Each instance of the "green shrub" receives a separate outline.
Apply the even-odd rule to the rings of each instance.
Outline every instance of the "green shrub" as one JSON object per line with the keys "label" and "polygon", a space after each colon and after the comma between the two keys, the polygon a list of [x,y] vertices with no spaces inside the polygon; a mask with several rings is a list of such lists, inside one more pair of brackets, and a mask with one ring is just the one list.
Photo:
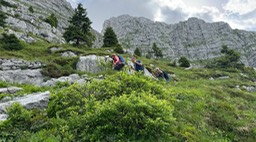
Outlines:
{"label": "green shrub", "polygon": [[51,26],[56,28],[58,25],[58,20],[56,16],[54,16],[56,15],[52,13],[52,14],[45,19],[45,22],[49,23]]}
{"label": "green shrub", "polygon": [[162,58],[163,56],[161,49],[157,47],[156,43],[153,43],[152,50],[155,56],[156,57],[158,57]]}
{"label": "green shrub", "polygon": [[27,9],[32,13],[34,13],[34,10],[32,6],[31,6]]}
{"label": "green shrub", "polygon": [[13,8],[17,8],[18,6],[14,4],[12,4],[4,0],[1,0],[0,3],[2,6],[10,7]]}
{"label": "green shrub", "polygon": [[96,105],[94,109],[86,113],[83,121],[82,119],[82,126],[86,126],[86,129],[81,129],[83,137],[81,139],[85,141],[153,141],[167,141],[171,139],[169,133],[172,128],[172,124],[174,120],[171,115],[173,110],[173,106],[167,102],[162,100],[158,100],[155,96],[145,93],[138,94],[134,92],[128,95],[123,95],[119,97],[113,97],[109,100],[100,105]]}
{"label": "green shrub", "polygon": [[115,48],[114,50],[115,52],[120,54],[124,54],[124,51],[121,45],[119,43]]}
{"label": "green shrub", "polygon": [[14,16],[16,18],[20,18],[22,16],[18,13],[15,13]]}
{"label": "green shrub", "polygon": [[[138,74],[132,75],[128,75],[125,73],[118,73],[100,81],[94,81],[89,84],[83,85],[78,85],[76,84],[62,90],[53,95],[49,104],[47,112],[49,117],[61,119],[65,119],[69,125],[67,131],[72,132],[73,140],[76,141],[153,141],[167,141],[172,137],[170,133],[174,120],[172,113],[174,108],[171,102],[173,101],[168,102],[167,100],[173,100],[171,96],[167,96],[168,91],[161,85],[156,83],[156,82]],[[164,98],[169,98],[165,100]]]}
{"label": "green shrub", "polygon": [[240,63],[240,53],[235,51],[235,50],[230,49],[225,45],[223,45],[221,51],[222,54],[224,54],[223,56],[213,59],[213,60],[205,66],[208,68],[233,68],[242,69],[244,68],[244,64]]}
{"label": "green shrub", "polygon": [[181,57],[178,61],[181,67],[190,67],[190,65],[189,60],[185,57]]}
{"label": "green shrub", "polygon": [[32,114],[22,106],[20,104],[16,103],[15,102],[12,106],[7,109],[8,119],[9,120],[2,122],[4,123],[0,123],[0,140],[3,139],[7,141],[17,140],[18,139],[22,136],[26,134],[31,126],[31,118]]}
{"label": "green shrub", "polygon": [[58,57],[48,61],[51,62],[44,67],[43,66],[42,74],[49,77],[53,78],[57,78],[62,76],[66,76],[71,74],[75,72],[75,69],[78,58],[68,58]]}
{"label": "green shrub", "polygon": [[0,27],[5,27],[6,23],[5,19],[7,18],[6,14],[4,12],[0,11]]}
{"label": "green shrub", "polygon": [[19,50],[23,49],[23,47],[18,38],[13,34],[8,35],[4,33],[1,35],[3,35],[1,45],[2,43],[2,47],[6,50],[11,50],[9,51],[15,50]]}
{"label": "green shrub", "polygon": [[135,55],[140,56],[141,56],[141,52],[140,52],[139,48],[136,48],[134,52]]}

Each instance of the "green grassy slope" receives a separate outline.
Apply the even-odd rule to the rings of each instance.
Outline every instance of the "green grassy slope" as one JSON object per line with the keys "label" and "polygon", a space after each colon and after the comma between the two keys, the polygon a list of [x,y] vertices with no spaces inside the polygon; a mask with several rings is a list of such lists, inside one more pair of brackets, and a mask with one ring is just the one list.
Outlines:
{"label": "green grassy slope", "polygon": [[[165,141],[217,141],[221,142],[226,141],[241,141],[252,142],[256,141],[256,92],[249,92],[241,86],[256,86],[255,81],[255,72],[248,69],[243,70],[227,69],[223,70],[211,69],[195,69],[185,70],[184,68],[168,66],[170,62],[162,60],[152,60],[141,57],[141,59],[146,66],[153,64],[169,72],[175,73],[178,82],[174,82],[174,79],[169,83],[149,79],[138,74],[134,75],[129,75],[108,70],[104,72],[109,78],[101,82],[94,82],[90,85],[80,86],[75,84],[66,89],[67,84],[61,84],[54,88],[46,88],[52,91],[52,96],[49,107],[45,110],[24,110],[20,105],[13,106],[8,112],[11,117],[6,121],[0,123],[0,141],[38,141],[42,140],[55,141],[108,141],[148,141],[148,132],[145,128],[146,135],[143,131],[145,127],[152,132],[152,140]],[[53,53],[49,53],[48,47],[54,45],[42,43],[38,43],[28,45],[20,51],[13,52],[1,50],[0,55],[1,58],[10,58],[14,57],[34,61],[34,60],[41,61],[48,64],[54,59],[59,58],[60,51]],[[107,49],[79,49],[67,45],[63,45],[65,51],[73,51],[82,55],[92,54],[103,55],[108,55]],[[133,118],[137,121],[139,125],[134,128],[116,122],[112,122],[108,125],[111,120],[130,122]],[[132,113],[124,117],[118,113],[122,109]],[[157,118],[151,122],[153,127],[146,127],[151,124],[146,121],[148,117]],[[0,86],[4,87],[12,84],[0,82]],[[229,76],[229,78],[223,79],[217,79],[224,76]],[[107,139],[106,135],[116,137]],[[117,107],[122,104],[127,104],[121,108]],[[166,120],[165,124],[159,120]],[[128,55],[123,55],[125,56],[128,61]],[[128,131],[127,135],[122,133]],[[141,133],[137,136],[135,132]],[[208,80],[212,77],[215,80]],[[27,89],[28,93],[32,89]],[[128,97],[133,95],[133,99]],[[241,87],[238,90],[236,86]],[[155,102],[155,105],[149,102]],[[159,121],[155,121],[158,117]]]}

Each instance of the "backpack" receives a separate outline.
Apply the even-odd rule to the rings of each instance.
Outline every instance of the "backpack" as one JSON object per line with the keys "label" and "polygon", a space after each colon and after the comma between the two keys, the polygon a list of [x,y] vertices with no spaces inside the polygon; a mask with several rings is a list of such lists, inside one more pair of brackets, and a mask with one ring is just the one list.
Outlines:
{"label": "backpack", "polygon": [[118,57],[122,64],[125,64],[125,59],[120,55],[118,55]]}
{"label": "backpack", "polygon": [[[142,65],[135,64],[135,70],[138,71],[144,71],[144,66]],[[139,60],[136,61],[139,63],[141,63],[141,61]]]}

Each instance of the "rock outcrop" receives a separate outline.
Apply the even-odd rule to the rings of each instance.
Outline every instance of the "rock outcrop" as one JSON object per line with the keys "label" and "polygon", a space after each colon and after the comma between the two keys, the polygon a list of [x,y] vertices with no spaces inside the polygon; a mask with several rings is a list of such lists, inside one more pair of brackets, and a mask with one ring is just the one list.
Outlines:
{"label": "rock outcrop", "polygon": [[1,93],[6,94],[13,94],[17,92],[22,90],[22,88],[16,87],[8,87],[6,88],[0,88],[0,94],[3,94]]}
{"label": "rock outcrop", "polygon": [[3,81],[10,82],[8,83],[29,84],[40,85],[43,81],[43,76],[41,72],[41,67],[44,65],[40,62],[32,62],[16,59],[0,59],[0,80]]}
{"label": "rock outcrop", "polygon": [[[65,43],[63,36],[65,29],[69,24],[68,20],[72,17],[74,13],[74,9],[72,8],[70,3],[65,0],[3,0],[10,4],[6,5],[1,5],[0,10],[7,14],[8,19],[7,17],[6,21],[9,28],[8,33],[12,33],[16,35],[20,39],[28,43],[31,43],[41,39],[44,39],[50,42],[55,43]],[[103,38],[101,34],[95,30],[92,30],[92,32],[95,36],[95,41],[92,47],[101,47],[103,44]],[[58,21],[57,27],[53,27],[48,23],[44,21],[52,14],[54,14]]]}
{"label": "rock outcrop", "polygon": [[[32,37],[30,37],[30,33],[43,38],[51,42],[58,43],[63,43],[64,41],[62,34],[64,30],[68,25],[68,19],[73,15],[74,11],[69,3],[65,0],[3,0],[12,5],[8,6],[3,5],[1,8],[2,12],[8,13],[8,17],[6,20],[7,24],[10,26],[11,30],[9,30],[10,33],[14,33],[19,38],[27,42],[32,42],[34,41]],[[57,17],[58,21],[58,25],[56,28],[51,26],[49,23],[45,22],[45,19],[53,13]],[[32,7],[33,11],[29,9]]]}
{"label": "rock outcrop", "polygon": [[174,60],[178,60],[182,56],[186,56],[189,60],[194,61],[211,59],[220,56],[220,50],[222,47],[222,45],[226,45],[230,48],[240,52],[242,56],[241,60],[245,65],[250,66],[256,67],[256,32],[250,32],[239,30],[233,30],[228,24],[223,22],[209,23],[197,18],[191,18],[186,21],[175,24],[169,24],[158,22],[154,22],[148,19],[140,17],[132,17],[128,15],[122,15],[122,16],[111,18],[105,21],[103,27],[103,31],[109,26],[111,26],[117,35],[119,42],[126,48],[130,48],[134,51],[137,47],[141,49],[142,53],[145,55],[148,51],[152,49],[152,44],[156,43],[158,47],[163,51],[164,57]]}
{"label": "rock outcrop", "polygon": [[8,116],[5,113],[6,109],[12,105],[14,103],[19,103],[25,107],[25,108],[30,109],[35,108],[42,109],[47,107],[50,97],[50,92],[48,91],[44,92],[37,93],[31,94],[30,94],[23,97],[18,97],[13,99],[13,100],[5,102],[0,103],[0,121],[5,120],[6,120]]}
{"label": "rock outcrop", "polygon": [[87,55],[89,56],[82,56],[80,57],[78,62],[76,66],[77,70],[86,72],[91,73],[97,73],[103,70],[104,69],[104,65],[101,65],[107,63],[107,57],[101,56],[91,55]]}

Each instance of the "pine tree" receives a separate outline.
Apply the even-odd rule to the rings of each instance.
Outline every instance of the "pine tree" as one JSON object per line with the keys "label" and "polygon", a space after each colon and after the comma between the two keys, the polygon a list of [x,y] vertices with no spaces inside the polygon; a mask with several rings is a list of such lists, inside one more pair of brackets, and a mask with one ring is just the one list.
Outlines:
{"label": "pine tree", "polygon": [[136,48],[134,52],[135,55],[140,56],[141,56],[141,52],[140,52],[139,48]]}
{"label": "pine tree", "polygon": [[156,43],[153,43],[152,49],[155,56],[158,57],[163,57],[162,51],[157,47]]}
{"label": "pine tree", "polygon": [[104,34],[103,44],[104,42],[103,47],[112,47],[117,45],[118,43],[117,37],[115,33],[112,28],[113,27],[107,27]]}
{"label": "pine tree", "polygon": [[95,38],[91,31],[92,28],[91,27],[92,22],[90,20],[87,16],[86,8],[85,10],[80,2],[75,10],[75,13],[71,19],[69,21],[70,24],[68,28],[66,28],[66,30],[63,36],[67,42],[74,41],[76,46],[80,45],[80,42],[85,42],[85,44],[89,47],[91,47],[93,42]]}

